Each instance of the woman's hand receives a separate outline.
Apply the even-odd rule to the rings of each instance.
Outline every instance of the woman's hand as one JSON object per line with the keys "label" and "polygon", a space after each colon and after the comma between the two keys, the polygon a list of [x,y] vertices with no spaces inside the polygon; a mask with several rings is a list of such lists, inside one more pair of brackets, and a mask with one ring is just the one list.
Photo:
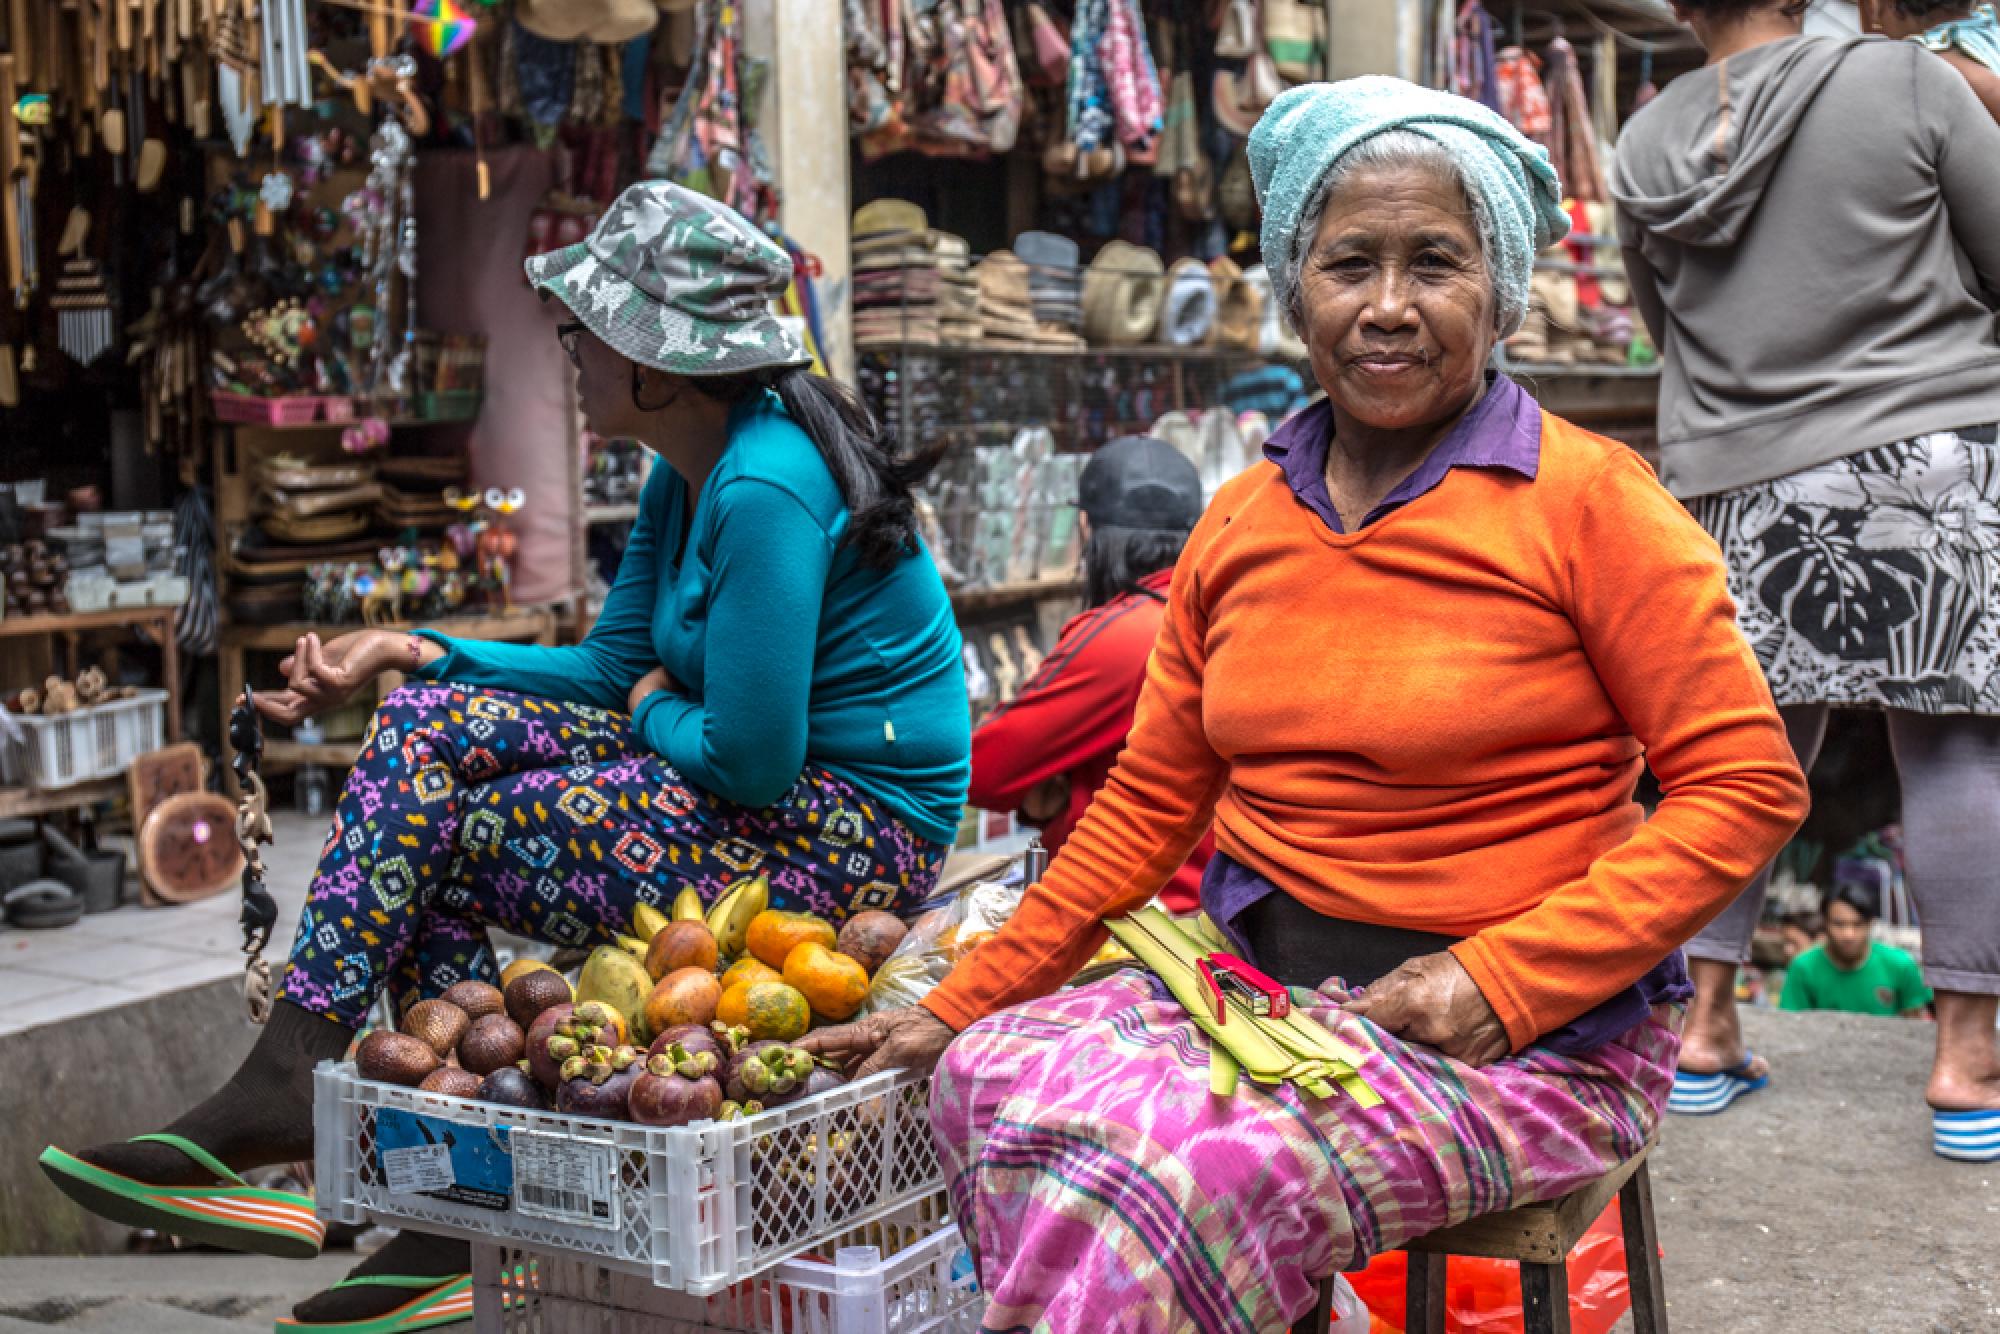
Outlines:
{"label": "woman's hand", "polygon": [[323,642],[312,632],[298,639],[294,652],[279,664],[287,679],[288,689],[254,695],[259,712],[271,720],[291,726],[336,707],[385,671],[411,669],[411,635],[378,630],[361,630]]}
{"label": "woman's hand", "polygon": [[928,1075],[957,1034],[946,1023],[918,1005],[873,1014],[854,1023],[807,1033],[795,1044],[814,1054],[842,1063],[851,1081],[889,1069],[904,1069]]}
{"label": "woman's hand", "polygon": [[1470,1066],[1479,1067],[1506,1056],[1512,1047],[1503,1024],[1463,965],[1447,951],[1409,959],[1341,1007],[1346,1011],[1367,1018],[1394,1036],[1435,1047],[1448,1056]]}
{"label": "woman's hand", "polygon": [[664,667],[656,667],[635,683],[628,695],[628,714],[635,716],[642,701],[648,696],[659,691],[672,691],[677,688],[673,680]]}

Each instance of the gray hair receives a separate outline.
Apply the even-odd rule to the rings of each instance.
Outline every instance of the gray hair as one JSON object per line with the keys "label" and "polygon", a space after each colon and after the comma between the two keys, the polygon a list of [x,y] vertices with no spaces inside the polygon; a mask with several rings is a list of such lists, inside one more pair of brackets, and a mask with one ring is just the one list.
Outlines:
{"label": "gray hair", "polygon": [[1423,167],[1456,184],[1470,203],[1478,235],[1488,291],[1497,312],[1501,307],[1492,263],[1494,221],[1486,204],[1456,156],[1440,141],[1414,130],[1399,127],[1371,136],[1337,159],[1316,189],[1296,231],[1296,245],[1275,285],[1293,329],[1303,338],[1304,320],[1302,285],[1304,265],[1316,237],[1331,194],[1355,171],[1380,167]]}

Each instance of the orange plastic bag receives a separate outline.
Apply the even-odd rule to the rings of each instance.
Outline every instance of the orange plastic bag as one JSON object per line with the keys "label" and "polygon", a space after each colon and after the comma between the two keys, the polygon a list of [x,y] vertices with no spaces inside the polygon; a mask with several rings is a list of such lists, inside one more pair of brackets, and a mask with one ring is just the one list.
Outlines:
{"label": "orange plastic bag", "polygon": [[[1572,1334],[1608,1334],[1630,1306],[1621,1224],[1615,1199],[1589,1226],[1567,1259]],[[1451,1334],[1523,1334],[1518,1267],[1514,1262],[1453,1255],[1447,1263],[1447,1331]],[[1405,1328],[1407,1263],[1405,1253],[1395,1250],[1376,1256],[1365,1271],[1347,1276],[1355,1291],[1367,1305],[1373,1321],[1371,1334],[1402,1334]]]}

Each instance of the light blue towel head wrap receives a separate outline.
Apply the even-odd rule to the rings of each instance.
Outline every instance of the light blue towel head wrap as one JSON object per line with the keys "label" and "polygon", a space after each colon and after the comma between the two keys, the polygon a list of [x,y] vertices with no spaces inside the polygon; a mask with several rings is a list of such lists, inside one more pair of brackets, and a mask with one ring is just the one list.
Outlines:
{"label": "light blue towel head wrap", "polygon": [[1247,152],[1263,214],[1261,249],[1267,270],[1282,287],[1274,293],[1284,309],[1292,310],[1296,296],[1296,251],[1313,239],[1298,235],[1306,212],[1336,162],[1364,141],[1388,131],[1407,130],[1435,141],[1449,153],[1477,197],[1503,338],[1519,328],[1525,316],[1534,255],[1569,232],[1558,179],[1545,149],[1526,138],[1501,116],[1477,102],[1390,77],[1368,76],[1292,87],[1270,105],[1251,132]]}

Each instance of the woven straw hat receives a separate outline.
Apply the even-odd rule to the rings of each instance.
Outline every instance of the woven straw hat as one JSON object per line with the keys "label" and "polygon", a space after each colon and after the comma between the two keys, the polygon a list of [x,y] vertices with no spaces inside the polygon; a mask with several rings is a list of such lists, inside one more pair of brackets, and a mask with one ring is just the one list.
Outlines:
{"label": "woven straw hat", "polygon": [[1084,329],[1089,341],[1100,346],[1128,346],[1146,342],[1157,325],[1164,288],[1165,265],[1158,254],[1152,250],[1117,240],[1106,243],[1085,273],[1083,291]]}

